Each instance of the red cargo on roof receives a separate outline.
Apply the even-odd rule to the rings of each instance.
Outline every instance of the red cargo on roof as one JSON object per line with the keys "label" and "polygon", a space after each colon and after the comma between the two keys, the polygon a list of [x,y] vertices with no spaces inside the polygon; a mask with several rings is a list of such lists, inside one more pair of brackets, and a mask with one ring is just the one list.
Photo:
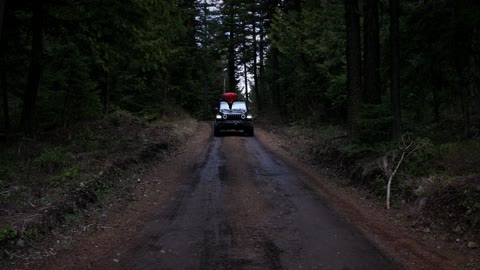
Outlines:
{"label": "red cargo on roof", "polygon": [[222,95],[222,99],[226,101],[227,101],[227,103],[231,106],[233,102],[237,99],[237,94],[232,92],[228,92],[223,94]]}

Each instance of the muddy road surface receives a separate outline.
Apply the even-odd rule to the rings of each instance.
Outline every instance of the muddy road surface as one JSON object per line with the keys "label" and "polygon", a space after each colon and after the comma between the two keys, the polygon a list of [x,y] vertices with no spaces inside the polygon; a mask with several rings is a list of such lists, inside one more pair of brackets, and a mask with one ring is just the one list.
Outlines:
{"label": "muddy road surface", "polygon": [[327,207],[321,199],[304,186],[293,171],[267,151],[253,138],[234,136],[215,138],[209,144],[207,153],[195,167],[190,180],[183,185],[169,209],[146,224],[142,232],[144,241],[130,247],[122,256],[128,256],[127,260],[120,258],[120,268],[131,269],[283,269],[394,269],[391,263],[386,259],[354,229],[343,222]]}
{"label": "muddy road surface", "polygon": [[126,248],[117,265],[111,265],[109,258],[106,265],[121,269],[397,269],[378,250],[353,228],[340,219],[319,197],[305,186],[294,170],[289,167],[270,153],[254,138],[233,135],[214,138],[208,144],[208,149],[202,159],[195,165],[190,177],[179,189],[172,204],[154,219],[150,220],[140,232],[141,240],[131,245],[125,242]]}
{"label": "muddy road surface", "polygon": [[[162,207],[152,206],[133,228],[123,235],[121,230],[110,232],[111,245],[100,253],[88,254],[100,244],[90,239],[83,241],[84,254],[73,251],[48,259],[40,268],[59,269],[64,267],[82,269],[343,269],[401,269],[396,264],[386,257],[356,229],[336,214],[324,199],[306,185],[309,176],[301,173],[266,148],[254,137],[245,137],[235,134],[219,137],[210,137],[203,142],[202,150],[195,156],[185,153],[175,161],[182,164],[169,172],[173,177],[178,169],[182,178],[170,183],[171,194],[157,200]],[[160,171],[151,174],[164,173],[169,170],[168,164]],[[123,215],[135,215],[128,208]],[[169,185],[164,188],[168,194]]]}

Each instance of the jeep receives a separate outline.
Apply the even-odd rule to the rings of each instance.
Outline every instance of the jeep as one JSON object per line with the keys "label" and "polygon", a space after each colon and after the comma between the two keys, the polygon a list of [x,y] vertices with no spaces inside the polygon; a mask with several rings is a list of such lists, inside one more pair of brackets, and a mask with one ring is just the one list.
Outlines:
{"label": "jeep", "polygon": [[214,123],[214,136],[220,136],[222,131],[232,130],[241,131],[247,136],[253,136],[254,134],[253,118],[251,114],[249,114],[247,106],[245,101],[240,100],[236,100],[236,94],[232,93],[225,93],[220,100],[219,105],[217,109],[216,115]]}

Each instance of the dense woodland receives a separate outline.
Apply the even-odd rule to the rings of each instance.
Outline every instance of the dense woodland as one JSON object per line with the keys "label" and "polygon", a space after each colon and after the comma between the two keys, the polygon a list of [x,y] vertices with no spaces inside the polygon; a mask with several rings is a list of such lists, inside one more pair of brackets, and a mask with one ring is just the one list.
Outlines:
{"label": "dense woodland", "polygon": [[198,118],[210,120],[217,100],[222,91],[236,91],[248,100],[259,116],[274,116],[286,123],[299,123],[306,126],[336,125],[346,129],[350,143],[359,149],[376,151],[408,132],[437,143],[445,143],[468,139],[478,142],[480,124],[480,4],[474,0],[413,1],[347,0],[343,1],[283,0],[244,1],[240,0],[210,1],[180,0],[158,1],[97,1],[54,0],[22,1],[1,1],[0,79],[2,97],[1,132],[3,138],[36,138],[37,134],[86,120],[97,119],[116,111],[123,111],[142,117],[154,114],[164,114],[179,107]]}
{"label": "dense woodland", "polygon": [[[393,184],[394,204],[421,201],[422,209],[454,224],[468,228],[468,233],[480,233],[480,165],[480,1],[470,0],[177,0],[0,0],[0,217],[7,217],[23,211],[36,211],[65,191],[94,186],[97,195],[105,191],[96,187],[110,159],[131,158],[136,150],[141,157],[153,149],[165,149],[179,134],[164,126],[155,125],[165,117],[186,113],[197,119],[213,120],[215,107],[222,92],[234,91],[247,100],[254,113],[256,123],[294,130],[290,139],[307,134],[311,140],[305,149],[295,146],[316,160],[347,171],[352,183],[366,186],[376,196],[382,199]],[[176,125],[193,129],[180,133],[190,137],[197,123],[189,118],[186,123]],[[15,228],[6,223],[0,225],[15,233]]]}
{"label": "dense woodland", "polygon": [[167,110],[171,106],[180,106],[197,117],[210,118],[216,97],[223,91],[241,91],[260,113],[279,114],[284,120],[317,123],[344,123],[352,139],[378,141],[397,138],[405,131],[425,132],[427,127],[458,137],[477,137],[479,129],[479,36],[480,4],[471,0],[414,1],[350,0],[343,1],[279,0],[247,1],[237,0],[215,1],[178,0],[158,1],[77,1],[71,0],[5,1],[1,2],[1,44],[2,134],[21,134],[30,137],[43,130],[72,124],[81,120],[97,118],[116,110],[124,110],[140,115]]}

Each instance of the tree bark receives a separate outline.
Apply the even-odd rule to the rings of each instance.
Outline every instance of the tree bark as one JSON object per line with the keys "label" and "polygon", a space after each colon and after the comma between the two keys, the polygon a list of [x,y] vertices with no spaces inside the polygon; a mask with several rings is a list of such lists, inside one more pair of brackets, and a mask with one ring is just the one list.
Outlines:
{"label": "tree bark", "polygon": [[8,138],[8,134],[10,130],[10,121],[9,110],[8,93],[6,77],[5,54],[5,41],[3,37],[3,25],[5,6],[6,0],[0,0],[0,58],[0,86],[2,90],[2,99],[4,119],[4,127],[7,135],[6,138]]}
{"label": "tree bark", "polygon": [[399,65],[400,61],[400,44],[399,21],[399,0],[390,0],[390,33],[391,53],[392,57],[391,62],[391,97],[393,120],[392,131],[393,139],[397,139],[400,138],[402,132],[401,123],[401,108],[400,85],[400,69]]}
{"label": "tree bark", "polygon": [[258,63],[257,58],[257,47],[258,45],[256,40],[257,36],[256,27],[257,23],[254,20],[253,27],[253,70],[254,86],[254,90],[256,102],[256,106],[259,113],[262,109],[261,102],[259,90],[258,79],[258,74],[257,67]]}
{"label": "tree bark", "polygon": [[4,127],[7,134],[9,133],[10,129],[10,120],[9,111],[8,92],[6,78],[6,72],[4,68],[2,66],[0,77],[0,86],[2,90],[3,109],[4,119]]}
{"label": "tree bark", "polygon": [[379,27],[378,0],[363,0],[364,20],[364,89],[363,98],[365,103],[372,104],[381,104],[380,75],[380,52]]}
{"label": "tree bark", "polygon": [[41,59],[43,48],[43,16],[44,18],[43,9],[43,0],[33,1],[32,31],[32,43],[31,56],[26,89],[24,95],[24,103],[22,115],[22,123],[25,136],[29,137],[33,137],[34,133],[34,119],[36,107],[36,102],[41,74]]}
{"label": "tree bark", "polygon": [[249,101],[248,84],[248,78],[247,65],[245,60],[244,62],[244,72],[245,88],[245,93],[246,103],[247,109],[249,106]]}
{"label": "tree bark", "polygon": [[463,119],[464,135],[465,138],[470,138],[471,136],[471,107],[469,94],[469,90],[467,89],[467,85],[463,72],[464,72],[462,68],[458,68],[457,71],[459,78],[459,84],[461,96],[461,103]]}
{"label": "tree bark", "polygon": [[104,114],[109,114],[110,100],[110,76],[109,72],[106,72],[105,75],[105,87],[103,93],[103,104]]}
{"label": "tree bark", "polygon": [[[465,138],[471,138],[471,108],[468,85],[467,79],[465,77],[465,68],[466,64],[467,64],[465,60],[466,56],[462,55],[458,55],[455,61],[457,75],[458,77],[457,82],[457,86],[460,91],[460,96],[462,113],[463,125],[464,130],[463,134]],[[458,50],[459,54],[465,53],[465,49],[463,47],[464,51]]]}
{"label": "tree bark", "polygon": [[463,134],[465,138],[470,138],[472,134],[471,129],[471,103],[470,90],[471,82],[468,77],[468,71],[470,64],[470,60],[472,53],[472,32],[474,32],[474,27],[470,22],[466,21],[464,17],[466,10],[475,6],[476,1],[462,0],[453,1],[454,10],[453,15],[455,35],[454,34],[455,42],[454,46],[455,56],[455,64],[457,75],[457,86],[460,92],[461,105],[464,131]]}
{"label": "tree bark", "polygon": [[235,37],[234,35],[235,29],[234,24],[235,14],[233,4],[230,4],[230,11],[229,9],[230,15],[230,21],[228,47],[228,79],[229,91],[231,92],[235,92],[236,86],[236,82],[235,73],[236,67],[235,58],[236,60],[235,53],[235,40],[234,42]]}
{"label": "tree bark", "polygon": [[[439,93],[442,89],[442,87],[443,83],[442,83],[441,79],[433,79],[433,88],[432,92],[433,98],[433,110],[434,122],[439,124],[440,120],[440,102],[441,104]],[[442,75],[434,68],[432,68],[432,72],[433,76],[436,76],[433,78],[441,78]]]}
{"label": "tree bark", "polygon": [[271,47],[272,66],[271,68],[272,72],[273,88],[271,94],[272,101],[272,105],[276,106],[276,107],[281,109],[280,98],[281,92],[280,94],[279,75],[279,52],[277,48],[275,47]]}
{"label": "tree bark", "polygon": [[[234,47],[231,43],[228,47],[228,86],[229,84],[228,91],[231,92],[235,92],[236,87],[235,68],[235,51]],[[231,36],[234,34],[230,34]],[[232,39],[232,37],[229,38]]]}
{"label": "tree bark", "polygon": [[3,22],[5,6],[6,0],[0,0],[0,38],[1,38],[3,30]]}
{"label": "tree bark", "polygon": [[260,20],[260,24],[259,33],[260,37],[259,42],[259,91],[259,96],[260,100],[258,101],[261,108],[262,107],[263,109],[264,102],[265,88],[264,79],[265,81],[264,74],[264,38],[265,34],[264,32],[263,11]]}
{"label": "tree bark", "polygon": [[67,127],[68,120],[69,116],[71,116],[69,112],[68,111],[70,100],[72,85],[72,79],[71,81],[72,75],[72,71],[70,68],[69,77],[67,80],[67,88],[66,88],[64,100],[62,112],[62,122],[64,127]]}
{"label": "tree bark", "polygon": [[358,0],[345,0],[346,36],[346,49],[347,71],[347,125],[350,139],[355,139],[357,135],[355,124],[359,116],[362,104],[362,75],[361,52],[360,27]]}

